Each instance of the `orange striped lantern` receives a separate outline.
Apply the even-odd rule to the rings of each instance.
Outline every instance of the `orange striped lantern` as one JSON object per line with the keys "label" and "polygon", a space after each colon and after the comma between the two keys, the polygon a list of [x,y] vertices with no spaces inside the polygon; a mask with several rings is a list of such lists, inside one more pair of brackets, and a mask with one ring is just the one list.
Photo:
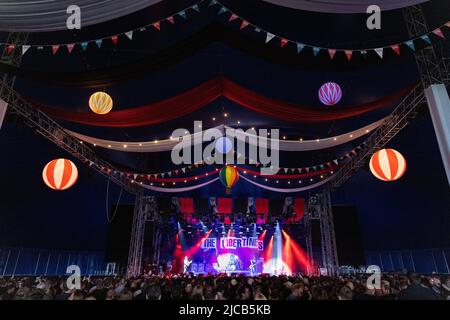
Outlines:
{"label": "orange striped lantern", "polygon": [[382,149],[377,152],[371,157],[370,164],[370,169],[373,175],[377,178],[383,181],[394,181],[400,179],[406,171],[406,163],[405,159],[402,154],[395,150],[391,149]]}
{"label": "orange striped lantern", "polygon": [[55,159],[48,163],[44,168],[42,174],[43,179],[46,185],[51,189],[60,191],[69,189],[75,184],[78,178],[78,172],[77,168],[74,163],[69,160],[65,159]]}
{"label": "orange striped lantern", "polygon": [[112,110],[113,106],[113,101],[111,97],[111,96],[104,92],[97,92],[93,94],[92,94],[89,100],[89,106],[91,110],[95,113],[100,115],[104,115],[108,113]]}

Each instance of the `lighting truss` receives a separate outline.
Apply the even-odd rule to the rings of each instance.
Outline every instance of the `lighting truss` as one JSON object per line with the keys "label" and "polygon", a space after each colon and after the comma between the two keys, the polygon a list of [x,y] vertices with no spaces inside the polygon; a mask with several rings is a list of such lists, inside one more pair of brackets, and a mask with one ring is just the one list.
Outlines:
{"label": "lighting truss", "polygon": [[[370,157],[378,150],[383,147],[414,119],[420,110],[426,103],[426,98],[423,90],[433,84],[445,83],[447,87],[450,82],[450,59],[444,57],[444,48],[440,46],[435,47],[431,45],[416,54],[416,60],[418,69],[421,79],[421,83],[414,88],[402,101],[398,106],[391,114],[384,124],[374,131],[364,143],[359,146],[360,152],[340,168],[329,182],[333,190],[341,186],[354,174],[363,166],[365,166]],[[405,8],[403,12],[407,28],[411,37],[415,37],[430,32],[421,5],[414,6]]]}
{"label": "lighting truss", "polygon": [[[139,188],[137,184],[127,178],[117,174],[113,166],[104,160],[97,156],[93,150],[79,140],[70,135],[57,123],[20,96],[13,88],[15,81],[15,77],[5,73],[0,79],[0,98],[4,100],[8,105],[8,109],[21,118],[25,124],[46,138],[86,164],[99,173],[129,192],[135,194]],[[19,66],[21,62],[21,45],[26,42],[27,34],[10,34],[7,42],[14,45],[11,53],[7,53],[7,48],[5,48],[0,58],[2,62],[12,65]]]}

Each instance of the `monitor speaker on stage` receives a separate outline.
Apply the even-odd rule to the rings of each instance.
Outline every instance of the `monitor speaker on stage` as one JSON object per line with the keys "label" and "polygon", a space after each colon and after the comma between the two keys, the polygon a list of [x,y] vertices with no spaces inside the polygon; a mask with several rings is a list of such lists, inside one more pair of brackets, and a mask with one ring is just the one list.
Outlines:
{"label": "monitor speaker on stage", "polygon": [[4,101],[1,98],[0,100],[0,128],[1,130],[2,126],[6,113],[8,104]]}

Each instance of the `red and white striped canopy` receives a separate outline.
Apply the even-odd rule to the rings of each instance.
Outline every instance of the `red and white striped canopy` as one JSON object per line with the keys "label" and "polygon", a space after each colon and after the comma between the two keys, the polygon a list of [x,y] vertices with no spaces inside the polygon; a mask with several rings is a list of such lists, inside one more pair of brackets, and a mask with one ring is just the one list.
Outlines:
{"label": "red and white striped canopy", "polygon": [[49,188],[56,190],[66,190],[73,186],[78,178],[78,172],[77,168],[74,163],[69,160],[65,159],[55,159],[48,163],[43,170],[42,176],[44,181]]}
{"label": "red and white striped canopy", "polygon": [[398,151],[391,149],[382,149],[373,155],[370,161],[370,169],[373,175],[377,178],[383,181],[394,181],[400,179],[406,171],[406,162],[404,157]]}

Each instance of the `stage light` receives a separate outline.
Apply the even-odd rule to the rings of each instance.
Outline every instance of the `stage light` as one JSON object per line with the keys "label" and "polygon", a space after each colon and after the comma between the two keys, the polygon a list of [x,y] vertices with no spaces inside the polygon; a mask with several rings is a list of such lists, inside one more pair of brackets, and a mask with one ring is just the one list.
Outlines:
{"label": "stage light", "polygon": [[112,110],[113,106],[113,101],[112,99],[107,93],[103,92],[97,92],[93,94],[92,94],[89,100],[89,106],[91,110],[95,113],[100,115],[104,115],[108,113]]}

